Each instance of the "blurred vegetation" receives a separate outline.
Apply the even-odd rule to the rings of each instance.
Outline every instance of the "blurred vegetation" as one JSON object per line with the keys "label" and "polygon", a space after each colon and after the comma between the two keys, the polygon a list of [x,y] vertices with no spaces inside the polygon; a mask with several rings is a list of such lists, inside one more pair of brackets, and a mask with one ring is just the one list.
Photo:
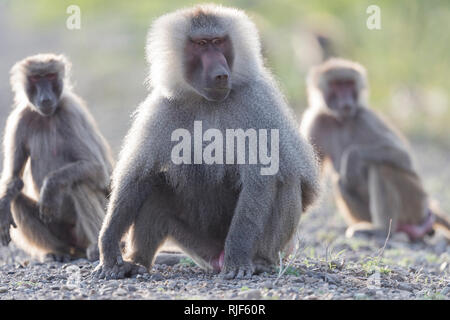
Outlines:
{"label": "blurred vegetation", "polygon": [[[449,101],[450,83],[449,79],[450,69],[450,4],[448,0],[434,0],[430,1],[410,0],[391,1],[385,0],[356,1],[340,0],[328,1],[322,0],[308,1],[286,0],[277,1],[267,0],[236,0],[232,1],[209,1],[244,9],[252,17],[259,28],[268,65],[276,75],[292,106],[299,115],[306,105],[305,84],[305,73],[307,69],[303,68],[301,59],[304,55],[301,35],[306,31],[330,38],[337,55],[359,61],[367,67],[371,86],[371,106],[385,113],[398,126],[410,135],[431,137],[449,143],[450,105]],[[40,33],[50,32],[56,28],[64,29],[67,17],[66,8],[73,4],[80,5],[82,12],[82,30],[72,32],[72,38],[64,40],[65,44],[77,40],[80,45],[79,54],[84,56],[86,61],[95,59],[95,55],[101,53],[101,59],[97,59],[89,68],[90,72],[107,73],[115,70],[123,76],[105,79],[116,83],[104,88],[106,95],[114,94],[122,96],[129,94],[121,85],[123,78],[129,77],[122,68],[133,63],[143,65],[145,37],[147,29],[153,19],[161,14],[197,3],[199,1],[185,1],[95,0],[62,0],[58,1],[50,0],[7,0],[9,13],[15,26],[27,32],[38,29]],[[382,30],[367,30],[367,6],[377,4],[381,9]],[[123,31],[118,35],[120,44],[114,47],[114,54],[109,54],[109,45],[104,43],[104,39],[112,37],[107,32]],[[86,40],[93,31],[97,30],[92,40]],[[144,81],[145,73],[143,69],[140,81]]]}

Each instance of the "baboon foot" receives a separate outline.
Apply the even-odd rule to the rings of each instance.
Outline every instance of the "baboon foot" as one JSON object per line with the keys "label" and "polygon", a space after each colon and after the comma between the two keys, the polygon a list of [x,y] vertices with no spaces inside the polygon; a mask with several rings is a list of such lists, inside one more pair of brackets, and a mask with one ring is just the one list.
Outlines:
{"label": "baboon foot", "polygon": [[250,279],[254,273],[255,272],[255,268],[252,264],[248,264],[250,265],[228,267],[225,265],[221,273],[222,278],[226,280],[235,279]]}
{"label": "baboon foot", "polygon": [[406,233],[411,241],[416,241],[421,239],[426,235],[431,233],[431,235],[432,235],[434,231],[433,229],[433,225],[435,221],[435,217],[430,212],[423,222],[420,224],[414,225],[416,224],[402,224],[397,227],[397,231]]}
{"label": "baboon foot", "polygon": [[99,250],[98,245],[96,242],[95,244],[91,244],[86,250],[86,256],[88,260],[92,262],[95,261],[99,260]]}
{"label": "baboon foot", "polygon": [[147,269],[143,266],[126,261],[122,261],[121,263],[116,263],[111,266],[107,266],[101,263],[95,268],[93,272],[93,276],[100,279],[110,280],[113,279],[122,279],[126,277],[131,277],[138,274],[143,274],[147,273]]}
{"label": "baboon foot", "polygon": [[60,253],[46,253],[44,257],[44,262],[61,262],[66,263],[72,261],[72,256],[68,254]]}

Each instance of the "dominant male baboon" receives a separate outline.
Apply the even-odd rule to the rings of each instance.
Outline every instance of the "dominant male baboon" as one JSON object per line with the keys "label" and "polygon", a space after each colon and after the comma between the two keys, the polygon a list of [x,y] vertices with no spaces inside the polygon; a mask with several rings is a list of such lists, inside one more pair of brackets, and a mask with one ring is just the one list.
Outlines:
{"label": "dominant male baboon", "polygon": [[[99,241],[101,262],[95,272],[96,277],[117,278],[143,270],[138,264],[149,268],[159,247],[169,238],[173,240],[201,266],[207,269],[221,270],[224,278],[249,277],[256,271],[266,270],[273,265],[296,229],[300,215],[313,201],[317,192],[317,169],[312,147],[303,141],[283,97],[263,63],[257,31],[254,25],[242,11],[211,5],[204,5],[165,15],[155,22],[149,34],[147,50],[150,67],[151,93],[138,109],[133,125],[127,137],[112,179],[112,193]],[[175,164],[171,159],[171,134],[178,128],[193,128],[195,119],[203,122],[203,131],[209,128],[225,133],[226,128],[279,129],[279,171],[272,175],[260,175],[260,165],[232,164]],[[128,261],[123,261],[118,242],[129,229],[126,253]]]}
{"label": "dominant male baboon", "polygon": [[87,256],[91,260],[98,257],[97,237],[104,217],[112,163],[109,147],[97,128],[95,122],[79,97],[72,92],[68,79],[69,64],[64,56],[49,54],[41,54],[29,57],[17,63],[11,70],[11,82],[15,97],[15,106],[8,118],[4,138],[4,165],[1,183],[0,206],[0,233],[2,245],[7,245],[10,240],[10,225],[14,226],[12,237],[30,254],[58,260]]}
{"label": "dominant male baboon", "polygon": [[431,231],[434,225],[441,225],[448,233],[449,223],[437,210],[430,210],[426,193],[423,189],[421,181],[415,171],[403,137],[372,111],[367,108],[367,97],[368,87],[365,68],[359,64],[341,59],[332,59],[312,69],[308,78],[308,96],[310,105],[304,115],[301,126],[302,134],[314,145],[322,163],[330,161],[335,173],[335,188],[337,204],[350,226],[347,230],[347,235],[351,236],[357,233],[386,235],[392,218],[391,230],[406,232],[411,240],[419,239]]}

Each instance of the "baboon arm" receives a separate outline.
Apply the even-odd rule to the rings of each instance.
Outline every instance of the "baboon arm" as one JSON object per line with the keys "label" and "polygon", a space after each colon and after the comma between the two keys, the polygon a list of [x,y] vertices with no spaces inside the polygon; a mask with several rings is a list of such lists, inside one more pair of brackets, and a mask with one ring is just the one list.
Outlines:
{"label": "baboon arm", "polygon": [[103,224],[100,234],[100,247],[101,261],[107,265],[111,265],[115,263],[117,256],[121,256],[119,244],[122,237],[136,219],[145,200],[149,195],[151,189],[152,177],[147,176],[143,178],[128,179],[126,182],[122,180],[120,185],[116,186],[113,190],[106,217]]}
{"label": "baboon arm", "polygon": [[5,137],[4,153],[4,166],[2,174],[2,179],[0,193],[0,203],[9,203],[19,194],[23,187],[23,182],[21,177],[28,157],[24,142],[19,134],[19,128],[11,128],[7,125],[6,131],[6,135],[10,134],[7,130],[14,130],[11,137]]}
{"label": "baboon arm", "polygon": [[272,210],[272,207],[276,193],[276,183],[273,178],[264,178],[255,174],[255,181],[245,183],[240,193],[235,211],[225,243],[225,268],[244,266],[251,262],[256,243],[261,237]]}
{"label": "baboon arm", "polygon": [[362,147],[360,150],[361,157],[368,162],[371,162],[379,164],[387,164],[409,172],[413,172],[412,163],[411,159],[407,151],[400,148],[396,146],[390,144],[388,145],[382,145]]}
{"label": "baboon arm", "polygon": [[68,187],[76,183],[88,181],[98,185],[100,181],[102,185],[107,183],[106,172],[100,163],[94,161],[84,160],[80,160],[68,164],[56,170],[51,172],[47,177],[47,183],[51,184],[54,188],[61,188]]}

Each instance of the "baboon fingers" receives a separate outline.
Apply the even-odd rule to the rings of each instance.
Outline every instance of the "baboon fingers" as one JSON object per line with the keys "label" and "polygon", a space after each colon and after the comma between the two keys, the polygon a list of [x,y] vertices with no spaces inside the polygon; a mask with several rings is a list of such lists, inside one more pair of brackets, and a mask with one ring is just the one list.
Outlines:
{"label": "baboon fingers", "polygon": [[62,262],[64,263],[69,262],[73,259],[72,258],[69,254],[57,253],[47,253],[44,258],[44,261],[47,262],[51,262],[53,261],[58,262]]}
{"label": "baboon fingers", "polygon": [[225,268],[229,271],[222,272],[221,276],[224,280],[239,279],[250,279],[254,273],[255,268],[252,266],[240,266],[242,267],[229,268]]}
{"label": "baboon fingers", "polygon": [[106,266],[103,264],[99,264],[94,270],[92,274],[95,278],[110,280],[113,279],[122,279],[126,277],[131,277],[138,274],[142,274],[147,273],[147,269],[144,267],[127,261],[123,261],[119,266],[118,262],[111,267]]}

